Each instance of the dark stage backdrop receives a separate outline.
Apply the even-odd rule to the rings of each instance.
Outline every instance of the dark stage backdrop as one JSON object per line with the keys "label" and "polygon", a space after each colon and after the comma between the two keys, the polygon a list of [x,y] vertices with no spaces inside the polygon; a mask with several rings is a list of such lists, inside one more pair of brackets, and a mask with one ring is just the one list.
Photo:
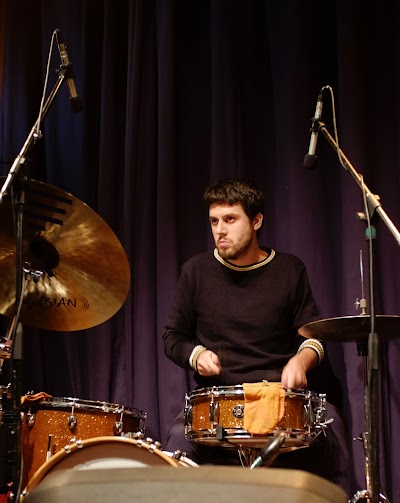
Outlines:
{"label": "dark stage backdrop", "polygon": [[[0,120],[0,155],[2,175],[7,174],[37,117],[52,31],[58,27],[63,33],[76,76],[76,86],[86,105],[81,114],[70,113],[67,88],[63,85],[42,125],[43,140],[31,151],[26,173],[35,178],[69,192],[93,208],[116,233],[129,259],[132,277],[129,295],[118,313],[100,326],[77,332],[52,332],[24,327],[24,388],[57,396],[106,401],[142,409],[148,413],[147,432],[163,442],[169,425],[183,405],[185,393],[192,389],[191,377],[164,358],[161,338],[182,263],[192,255],[213,247],[201,198],[205,186],[220,177],[245,175],[254,178],[265,190],[267,205],[261,243],[298,256],[306,263],[315,295],[324,318],[358,314],[353,304],[361,295],[359,250],[363,250],[364,271],[368,271],[365,224],[355,217],[363,208],[361,191],[351,176],[340,166],[334,151],[321,136],[318,144],[319,166],[311,172],[301,166],[309,144],[311,120],[320,88],[329,83],[334,91],[341,148],[383,205],[396,226],[400,227],[400,100],[398,92],[400,76],[399,1],[263,1],[71,0],[67,2],[7,0],[2,2],[4,52]],[[400,444],[399,333],[398,327],[381,343],[379,396],[382,482],[392,502],[400,501],[398,448]],[[333,367],[342,384],[354,469],[354,491],[365,487],[362,443],[352,440],[363,431],[363,365],[355,342],[331,341],[328,345]],[[376,244],[377,312],[400,315],[400,248],[386,227],[378,219]],[[51,59],[49,86],[53,87],[60,62],[56,48]],[[332,105],[327,93],[322,115],[332,135]]]}

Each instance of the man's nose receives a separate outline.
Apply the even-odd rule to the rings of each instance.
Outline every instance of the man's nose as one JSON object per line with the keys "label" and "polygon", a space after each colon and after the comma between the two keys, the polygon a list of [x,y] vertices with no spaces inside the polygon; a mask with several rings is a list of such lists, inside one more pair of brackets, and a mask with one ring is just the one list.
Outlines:
{"label": "man's nose", "polygon": [[216,229],[218,234],[221,235],[221,234],[224,235],[226,234],[226,227],[225,222],[221,221],[219,221],[217,225],[217,229]]}

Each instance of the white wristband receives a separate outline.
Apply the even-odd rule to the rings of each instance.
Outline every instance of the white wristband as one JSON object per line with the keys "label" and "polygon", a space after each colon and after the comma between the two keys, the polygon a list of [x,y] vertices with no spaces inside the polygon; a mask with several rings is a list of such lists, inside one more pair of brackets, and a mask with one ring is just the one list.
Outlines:
{"label": "white wristband", "polygon": [[318,364],[320,364],[324,357],[324,348],[321,342],[315,339],[308,339],[303,342],[299,347],[297,352],[299,353],[301,351],[306,348],[308,348],[312,349],[317,353],[318,357]]}
{"label": "white wristband", "polygon": [[200,354],[201,353],[207,349],[203,346],[202,345],[198,345],[194,347],[189,358],[189,364],[193,370],[197,371],[197,360]]}

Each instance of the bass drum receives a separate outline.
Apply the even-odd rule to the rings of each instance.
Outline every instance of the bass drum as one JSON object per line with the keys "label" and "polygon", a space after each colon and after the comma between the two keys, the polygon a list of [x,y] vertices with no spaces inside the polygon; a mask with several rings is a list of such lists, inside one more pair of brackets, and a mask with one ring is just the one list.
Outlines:
{"label": "bass drum", "polygon": [[106,470],[124,468],[139,468],[157,466],[169,466],[177,468],[185,465],[171,455],[164,452],[154,444],[143,441],[121,437],[99,437],[75,443],[65,447],[41,466],[28,483],[21,496],[20,502],[41,483],[46,476],[59,470],[79,470],[102,469]]}

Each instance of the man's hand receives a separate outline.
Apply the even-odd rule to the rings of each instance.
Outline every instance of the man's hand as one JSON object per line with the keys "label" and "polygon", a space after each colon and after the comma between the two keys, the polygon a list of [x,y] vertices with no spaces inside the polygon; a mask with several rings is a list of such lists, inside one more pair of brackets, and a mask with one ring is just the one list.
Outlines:
{"label": "man's hand", "polygon": [[283,387],[294,389],[299,388],[307,389],[307,380],[306,373],[314,367],[315,367],[318,362],[318,356],[314,350],[309,348],[304,348],[304,349],[291,358],[283,370],[281,378],[281,383]]}
{"label": "man's hand", "polygon": [[221,367],[218,356],[213,352],[209,350],[206,350],[201,352],[197,360],[197,372],[202,376],[206,376],[219,375],[221,372]]}

